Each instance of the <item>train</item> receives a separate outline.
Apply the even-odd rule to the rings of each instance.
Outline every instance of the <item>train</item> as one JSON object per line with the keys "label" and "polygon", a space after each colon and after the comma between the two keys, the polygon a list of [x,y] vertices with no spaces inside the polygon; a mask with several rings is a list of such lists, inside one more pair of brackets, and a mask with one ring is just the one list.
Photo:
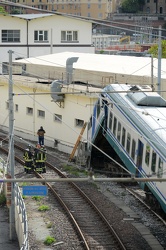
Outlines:
{"label": "train", "polygon": [[160,179],[161,181],[138,182],[142,190],[144,190],[147,199],[153,203],[155,207],[161,210],[166,216],[166,183],[162,179],[166,178],[166,100],[160,95],[149,85],[134,85],[114,83],[103,88],[97,101],[94,106],[92,115],[88,124],[87,135],[88,149],[91,155],[90,163],[95,169],[95,164],[101,167],[104,163],[108,155],[120,165],[118,166],[124,166],[127,171],[132,176],[143,178],[155,177]]}

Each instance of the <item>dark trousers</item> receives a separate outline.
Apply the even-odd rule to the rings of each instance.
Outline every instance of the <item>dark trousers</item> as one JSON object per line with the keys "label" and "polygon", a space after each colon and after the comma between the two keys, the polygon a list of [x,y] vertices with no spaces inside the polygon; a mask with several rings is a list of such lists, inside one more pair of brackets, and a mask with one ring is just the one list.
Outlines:
{"label": "dark trousers", "polygon": [[39,136],[39,143],[40,145],[44,145],[44,137],[43,136]]}

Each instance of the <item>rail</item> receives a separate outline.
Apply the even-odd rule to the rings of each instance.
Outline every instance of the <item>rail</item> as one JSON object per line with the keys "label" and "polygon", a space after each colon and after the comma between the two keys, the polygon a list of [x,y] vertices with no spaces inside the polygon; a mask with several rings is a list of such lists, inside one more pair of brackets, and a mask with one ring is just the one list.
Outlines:
{"label": "rail", "polygon": [[[15,198],[15,202],[18,214],[16,215],[17,217],[16,230],[19,241],[20,246],[21,246],[20,250],[27,250],[29,249],[28,236],[28,228],[27,217],[25,205],[20,189],[17,183],[15,185],[15,193],[14,191]],[[21,227],[21,231],[20,229]]]}

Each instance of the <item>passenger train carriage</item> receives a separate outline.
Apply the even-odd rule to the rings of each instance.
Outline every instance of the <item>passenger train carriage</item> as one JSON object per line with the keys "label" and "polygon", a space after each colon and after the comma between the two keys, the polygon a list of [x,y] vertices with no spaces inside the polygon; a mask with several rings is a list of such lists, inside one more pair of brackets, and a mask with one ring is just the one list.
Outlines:
{"label": "passenger train carriage", "polygon": [[88,125],[88,136],[89,148],[92,152],[92,146],[96,143],[100,130],[105,140],[113,149],[129,172],[137,177],[153,177],[160,178],[161,182],[140,182],[141,188],[148,194],[150,194],[149,197],[153,197],[153,202],[155,201],[163,210],[166,214],[166,182],[162,182],[162,177],[166,179],[166,101],[160,95],[155,92],[148,86],[133,86],[125,84],[112,84],[104,88],[94,108],[92,117]]}

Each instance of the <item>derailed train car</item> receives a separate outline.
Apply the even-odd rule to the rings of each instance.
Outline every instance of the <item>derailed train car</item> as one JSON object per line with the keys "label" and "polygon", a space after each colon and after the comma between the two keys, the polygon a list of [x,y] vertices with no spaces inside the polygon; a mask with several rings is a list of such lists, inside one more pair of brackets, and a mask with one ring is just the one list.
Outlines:
{"label": "derailed train car", "polygon": [[[93,114],[88,125],[88,134],[89,148],[92,153],[92,145],[96,143],[99,131],[102,131],[102,135],[107,143],[111,147],[112,147],[116,154],[131,174],[137,177],[145,178],[154,177],[159,178],[162,182],[141,182],[139,183],[141,187],[145,192],[148,198],[155,204],[161,208],[166,215],[166,183],[161,179],[166,178],[166,100],[161,97],[158,93],[152,91],[151,87],[147,86],[133,86],[125,84],[111,84],[103,89],[98,101],[94,107]],[[91,155],[91,162],[95,157],[95,155]]]}

